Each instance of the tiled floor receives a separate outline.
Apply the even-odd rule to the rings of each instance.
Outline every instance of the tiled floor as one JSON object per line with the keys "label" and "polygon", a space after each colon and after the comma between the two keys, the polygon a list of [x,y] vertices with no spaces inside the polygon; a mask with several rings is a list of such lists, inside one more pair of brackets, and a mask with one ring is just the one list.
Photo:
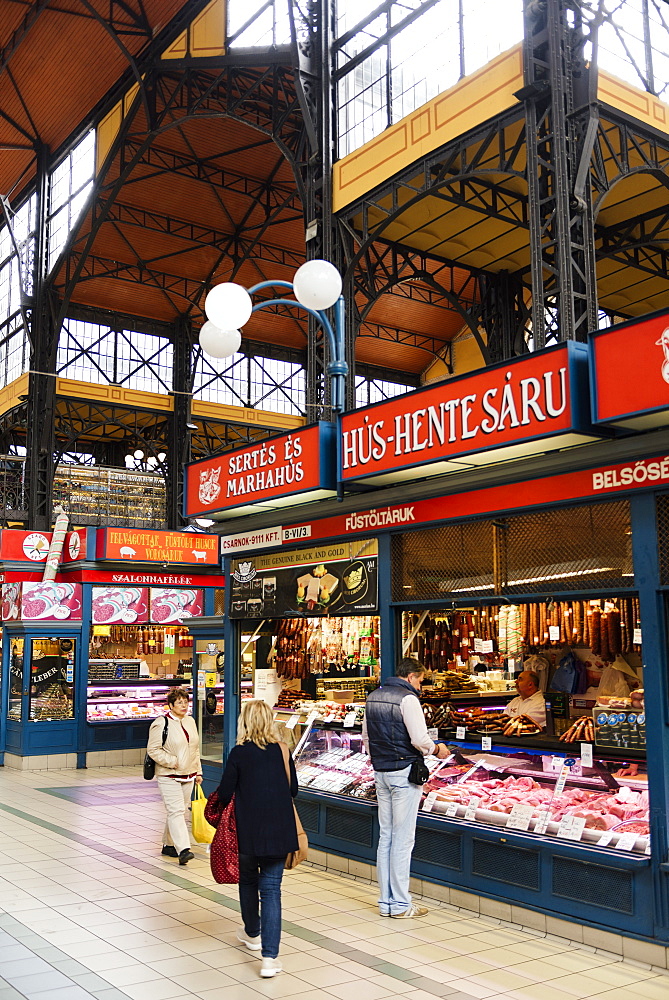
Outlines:
{"label": "tiled floor", "polygon": [[239,922],[235,887],[216,886],[211,879],[205,848],[196,848],[197,857],[186,869],[159,855],[163,815],[154,785],[141,781],[138,768],[74,771],[22,772],[0,769],[0,1000],[128,1000],[269,1000],[295,996],[300,1000],[431,1000],[435,998],[505,1000],[669,1000],[669,976],[589,949],[575,947],[443,904],[432,904],[428,917],[402,923],[378,917],[373,886],[303,865],[284,878],[284,930],[281,955],[285,972],[270,981],[258,978],[259,960],[236,943],[235,932]]}

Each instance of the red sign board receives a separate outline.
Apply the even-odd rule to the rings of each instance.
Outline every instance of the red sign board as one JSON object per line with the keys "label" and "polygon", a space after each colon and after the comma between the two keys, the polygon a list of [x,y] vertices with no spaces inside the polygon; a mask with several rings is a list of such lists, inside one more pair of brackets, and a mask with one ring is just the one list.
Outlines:
{"label": "red sign board", "polygon": [[[3,529],[0,533],[0,561],[17,561],[33,563],[45,563],[52,538],[52,532],[30,531],[14,529]],[[61,559],[62,564],[86,559],[86,529],[66,533]]]}
{"label": "red sign board", "polygon": [[429,473],[461,470],[464,466],[482,463],[474,458],[478,453],[486,464],[550,448],[549,439],[555,437],[557,448],[593,437],[587,406],[587,349],[584,345],[569,343],[447,381],[342,416],[341,477],[343,481],[362,480],[382,475],[385,481],[395,481],[419,466],[431,466]]}
{"label": "red sign board", "polygon": [[119,562],[126,561],[131,564],[151,562],[165,564],[169,567],[178,564],[200,565],[206,567],[217,566],[220,562],[218,537],[194,532],[178,532],[117,528],[104,528],[98,532],[97,559]]}
{"label": "red sign board", "polygon": [[591,336],[593,419],[597,422],[611,423],[638,429],[648,428],[667,423],[669,407],[669,312],[663,312],[597,332]]}
{"label": "red sign board", "polygon": [[314,425],[270,438],[251,446],[232,450],[216,457],[193,463],[186,467],[186,481],[184,517],[207,516],[228,511],[240,514],[252,509],[256,512],[266,507],[284,505],[286,497],[294,497],[299,494],[309,494],[308,499],[318,499],[334,490],[334,469],[333,428],[324,422]]}
{"label": "red sign board", "polygon": [[282,529],[283,542],[293,544],[298,536],[308,540],[344,537],[354,534],[376,534],[381,530],[391,530],[413,526],[422,527],[436,521],[509,511],[588,498],[606,498],[611,495],[632,490],[656,488],[669,485],[669,458],[665,456],[598,468],[560,474],[523,482],[522,489],[515,483],[448,495],[409,503],[376,508],[287,526]]}

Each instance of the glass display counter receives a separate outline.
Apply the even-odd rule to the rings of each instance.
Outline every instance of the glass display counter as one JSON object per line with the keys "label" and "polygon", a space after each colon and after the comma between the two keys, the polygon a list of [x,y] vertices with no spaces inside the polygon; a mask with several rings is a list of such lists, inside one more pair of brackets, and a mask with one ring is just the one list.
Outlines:
{"label": "glass display counter", "polygon": [[[502,828],[532,835],[541,835],[575,843],[643,854],[650,853],[648,788],[645,762],[597,757],[588,765],[579,756],[496,744],[487,752],[478,744],[449,744],[452,753],[446,760],[426,759],[432,775],[423,787],[420,813],[482,827]],[[372,801],[376,798],[371,763],[364,749],[360,730],[314,723],[307,728],[294,753],[299,785],[310,791]]]}
{"label": "glass display counter", "polygon": [[87,691],[87,722],[97,724],[104,724],[146,719],[151,720],[165,713],[166,699],[170,687],[183,686],[183,679],[137,679],[89,680]]}

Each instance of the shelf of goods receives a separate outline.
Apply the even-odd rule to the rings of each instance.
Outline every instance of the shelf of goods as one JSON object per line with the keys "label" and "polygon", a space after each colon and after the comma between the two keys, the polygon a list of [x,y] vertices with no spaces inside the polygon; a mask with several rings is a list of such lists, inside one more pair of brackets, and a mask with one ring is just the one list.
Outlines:
{"label": "shelf of goods", "polygon": [[[650,851],[647,778],[644,772],[608,755],[587,766],[577,757],[539,747],[496,745],[484,753],[479,744],[451,744],[451,755],[444,761],[427,757],[431,777],[423,787],[421,813],[437,820],[448,820],[484,828],[511,830],[589,846],[645,854]],[[304,790],[372,801],[376,799],[371,761],[365,752],[359,727],[354,729],[313,723],[294,757],[299,783]]]}
{"label": "shelf of goods", "polygon": [[340,618],[287,618],[276,621],[276,639],[273,651],[273,665],[279,678],[304,679],[312,674],[346,675],[355,670],[362,670],[371,675],[379,657],[379,621],[377,616],[353,616]]}
{"label": "shelf of goods", "polygon": [[88,519],[89,523],[112,523],[129,526],[158,526],[164,520],[165,500],[165,486],[163,477],[157,474],[118,470],[101,467],[70,466],[61,462],[56,472],[54,482],[54,501],[64,503],[72,514]]}
{"label": "shelf of goods", "polygon": [[87,694],[87,721],[92,724],[152,720],[164,712],[167,694],[170,688],[183,685],[183,678],[167,679],[126,679],[94,680],[89,679]]}

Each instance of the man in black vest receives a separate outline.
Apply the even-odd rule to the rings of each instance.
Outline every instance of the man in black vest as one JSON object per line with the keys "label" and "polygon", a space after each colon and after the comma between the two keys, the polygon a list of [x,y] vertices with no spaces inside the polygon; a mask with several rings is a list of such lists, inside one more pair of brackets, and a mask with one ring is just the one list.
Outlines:
{"label": "man in black vest", "polygon": [[379,911],[382,916],[409,918],[425,915],[429,910],[412,903],[409,888],[411,855],[415,839],[416,818],[421,797],[422,786],[409,782],[409,773],[413,762],[431,754],[444,758],[449,754],[445,744],[437,744],[429,737],[418,695],[425,670],[418,660],[404,657],[397,668],[396,676],[388,679],[368,696],[363,727],[363,740],[374,766],[380,832],[377,856],[377,877],[379,885]]}

